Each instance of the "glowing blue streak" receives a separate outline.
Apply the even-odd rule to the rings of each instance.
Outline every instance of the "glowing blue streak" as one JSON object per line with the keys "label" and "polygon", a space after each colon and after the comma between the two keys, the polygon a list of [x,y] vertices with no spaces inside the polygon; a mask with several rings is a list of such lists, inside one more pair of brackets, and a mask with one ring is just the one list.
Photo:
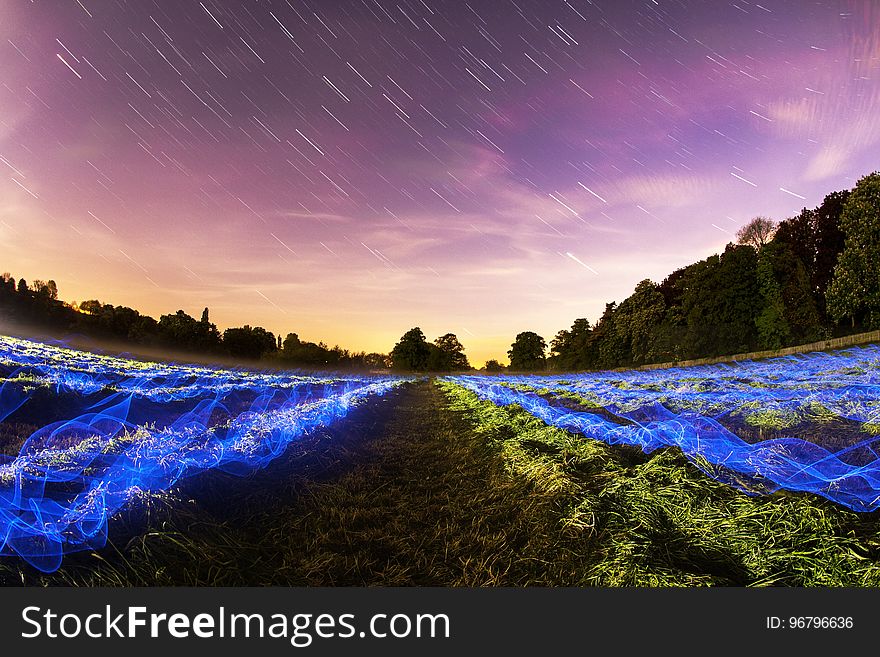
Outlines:
{"label": "glowing blue streak", "polygon": [[[857,511],[872,511],[880,507],[880,463],[876,451],[880,418],[880,347],[872,346],[840,352],[812,354],[750,362],[688,368],[548,376],[456,376],[447,379],[500,406],[518,405],[547,424],[608,443],[638,446],[647,454],[661,447],[677,447],[699,467],[713,477],[752,495],[783,489],[814,493]],[[793,436],[748,443],[718,422],[737,415],[747,418],[769,412],[788,414],[790,426],[803,422],[822,422],[834,417],[862,423],[861,437],[842,449],[833,450]],[[542,396],[544,392],[551,394],[575,393],[618,418],[618,422],[594,412],[569,409]]]}
{"label": "glowing blue streak", "polygon": [[325,377],[279,372],[251,372],[182,365],[146,363],[77,351],[0,336],[0,394],[0,419],[26,408],[38,389],[50,390],[86,412],[45,425],[26,439],[16,459],[0,456],[0,555],[17,555],[46,573],[60,567],[64,553],[104,546],[109,518],[135,498],[170,489],[181,479],[213,468],[240,475],[265,466],[304,434],[342,418],[360,401],[383,394],[407,380],[397,377]]}

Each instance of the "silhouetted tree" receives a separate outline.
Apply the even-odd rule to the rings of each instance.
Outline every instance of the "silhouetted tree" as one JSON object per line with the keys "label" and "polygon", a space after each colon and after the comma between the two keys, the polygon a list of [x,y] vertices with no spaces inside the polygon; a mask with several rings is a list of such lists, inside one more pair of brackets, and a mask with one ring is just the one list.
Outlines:
{"label": "silhouetted tree", "polygon": [[441,355],[441,368],[430,368],[435,371],[461,371],[470,369],[470,365],[464,351],[464,347],[455,334],[448,333],[435,339],[434,344],[438,349]]}
{"label": "silhouetted tree", "polygon": [[336,346],[330,350],[324,342],[314,343],[300,340],[297,333],[289,333],[281,344],[280,356],[284,360],[294,364],[312,367],[325,367],[341,365],[350,366],[366,366],[363,362],[362,357],[354,357],[351,353]]}
{"label": "silhouetted tree", "polygon": [[274,352],[276,348],[275,335],[261,327],[252,327],[246,325],[239,328],[230,328],[225,330],[222,337],[223,345],[229,354],[234,357],[253,359],[258,359],[269,353]]}
{"label": "silhouetted tree", "polygon": [[198,322],[182,310],[161,317],[160,322],[131,308],[103,303],[93,298],[79,303],[65,304],[57,299],[58,291],[54,281],[34,280],[31,286],[23,279],[17,283],[9,272],[0,275],[0,320],[21,323],[145,345],[164,346],[194,353],[221,353],[224,349],[230,355],[248,358],[275,356],[291,363],[320,367],[388,367],[388,356],[381,354],[354,353],[337,346],[329,348],[323,343],[300,342],[296,334],[290,334],[286,343],[261,327],[230,329],[224,346],[220,333],[210,319],[209,309],[205,307]]}
{"label": "silhouetted tree", "polygon": [[158,326],[162,340],[170,346],[186,349],[190,349],[198,342],[199,330],[198,322],[192,317],[182,310],[178,310],[175,314],[168,314],[160,316]]}
{"label": "silhouetted tree", "polygon": [[221,338],[220,333],[215,324],[210,321],[209,314],[209,308],[205,306],[200,320],[198,330],[198,338],[195,347],[202,351],[211,352],[219,350],[221,343]]}
{"label": "silhouetted tree", "polygon": [[502,372],[507,368],[496,359],[490,359],[485,362],[484,369],[487,373],[495,373]]}
{"label": "silhouetted tree", "polygon": [[405,333],[391,351],[392,367],[397,370],[410,371],[427,371],[431,354],[431,346],[427,342],[423,333],[419,327],[415,327]]}
{"label": "silhouetted tree", "polygon": [[297,348],[301,343],[298,334],[294,333],[288,333],[282,344],[282,350],[285,357],[291,358]]}
{"label": "silhouetted tree", "polygon": [[737,231],[736,237],[739,245],[751,245],[756,251],[761,249],[770,239],[775,231],[776,225],[771,219],[759,215]]}
{"label": "silhouetted tree", "polygon": [[57,286],[54,280],[45,281],[36,279],[31,284],[30,288],[34,294],[39,295],[47,299],[56,300],[58,296]]}
{"label": "silhouetted tree", "polygon": [[77,306],[82,313],[95,314],[101,310],[103,304],[98,300],[95,299],[91,300],[84,300]]}
{"label": "silhouetted tree", "polygon": [[178,310],[176,314],[162,315],[158,323],[158,329],[161,341],[169,346],[185,350],[197,352],[212,352],[219,351],[221,344],[221,338],[216,326],[209,321],[207,308],[203,312],[201,321],[197,321],[182,310]]}
{"label": "silhouetted tree", "polygon": [[546,361],[545,351],[547,346],[544,338],[533,332],[527,331],[518,334],[508,353],[511,364],[510,369],[524,371],[536,371],[544,368]]}
{"label": "silhouetted tree", "polygon": [[760,348],[772,350],[781,348],[787,342],[790,335],[790,329],[785,317],[785,307],[781,287],[774,272],[774,257],[782,244],[771,243],[759,252],[756,272],[757,276],[758,287],[763,301],[763,308],[755,320]]}
{"label": "silhouetted tree", "polygon": [[0,278],[0,321],[9,322],[14,321],[18,304],[15,292],[15,280],[9,272],[4,272]]}
{"label": "silhouetted tree", "polygon": [[179,346],[166,339],[159,340],[158,323],[154,318],[142,315],[132,308],[104,304],[97,300],[85,300],[78,305],[79,312],[72,313],[72,328],[78,332],[132,342],[138,344],[153,344],[159,342],[167,346]]}

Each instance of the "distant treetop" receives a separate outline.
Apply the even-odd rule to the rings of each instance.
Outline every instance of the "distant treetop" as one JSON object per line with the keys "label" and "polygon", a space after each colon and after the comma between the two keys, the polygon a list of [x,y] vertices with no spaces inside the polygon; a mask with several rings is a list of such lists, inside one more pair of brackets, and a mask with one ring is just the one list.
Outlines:
{"label": "distant treetop", "polygon": [[738,244],[743,245],[749,245],[758,250],[762,248],[769,242],[776,230],[776,223],[767,217],[757,216],[744,226],[737,231],[736,235]]}

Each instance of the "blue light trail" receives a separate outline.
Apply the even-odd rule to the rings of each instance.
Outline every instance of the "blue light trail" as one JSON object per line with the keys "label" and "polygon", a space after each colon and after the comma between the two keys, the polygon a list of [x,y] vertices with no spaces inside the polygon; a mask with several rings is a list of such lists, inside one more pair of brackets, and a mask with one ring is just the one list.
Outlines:
{"label": "blue light trail", "polygon": [[26,436],[16,456],[0,454],[0,555],[18,555],[40,571],[57,571],[65,553],[102,547],[106,543],[108,522],[115,513],[137,498],[171,489],[179,480],[213,468],[239,475],[264,467],[305,434],[335,422],[364,400],[383,395],[407,380],[399,377],[365,376],[317,376],[144,362],[0,336],[0,419],[19,427],[27,417],[47,419],[70,407],[78,410],[74,415],[58,417]]}
{"label": "blue light trail", "polygon": [[[877,452],[880,441],[880,347],[874,345],[831,353],[816,353],[764,360],[684,368],[546,376],[454,376],[447,379],[500,406],[518,405],[547,424],[608,443],[636,446],[648,453],[663,447],[675,447],[706,473],[749,494],[768,493],[782,489],[818,494],[855,511],[866,512],[880,508],[880,460]],[[764,428],[772,437],[761,439]]]}

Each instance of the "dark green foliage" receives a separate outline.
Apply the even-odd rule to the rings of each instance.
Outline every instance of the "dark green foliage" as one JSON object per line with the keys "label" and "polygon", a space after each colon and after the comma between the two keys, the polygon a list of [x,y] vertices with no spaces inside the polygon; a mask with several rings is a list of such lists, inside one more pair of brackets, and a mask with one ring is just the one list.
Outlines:
{"label": "dark green foliage", "polygon": [[753,246],[728,244],[724,252],[675,271],[659,285],[647,280],[640,282],[632,294],[620,304],[607,303],[605,311],[592,330],[586,320],[578,320],[571,330],[560,331],[551,343],[551,366],[557,370],[604,369],[748,352],[760,348],[776,348],[818,339],[821,335],[820,319],[807,270],[788,245],[774,239],[756,251]]}
{"label": "dark green foliage", "polygon": [[427,371],[429,358],[431,354],[431,349],[425,338],[424,334],[419,327],[415,327],[405,333],[391,351],[392,367],[397,370],[406,371]]}
{"label": "dark green foliage", "polygon": [[595,366],[602,368],[611,368],[629,358],[615,325],[615,314],[617,307],[616,302],[606,303],[605,311],[594,328],[594,337],[591,351],[595,357]]}
{"label": "dark green foliage", "polygon": [[675,362],[683,359],[683,347],[686,330],[682,315],[680,306],[669,306],[667,310],[664,319],[655,329],[653,339],[653,350],[650,362]]}
{"label": "dark green foliage", "polygon": [[[840,219],[844,205],[851,192],[847,190],[833,193],[826,196],[821,205],[813,210],[803,209],[799,215],[781,222],[774,237],[773,243],[786,246],[789,250],[792,258],[803,266],[808,280],[814,306],[819,318],[818,323],[813,331],[827,322],[825,314],[826,292],[832,278],[833,270],[844,247],[844,240],[840,225]],[[797,340],[797,330],[793,339]]]}
{"label": "dark green foliage", "polygon": [[715,256],[676,271],[658,285],[649,280],[641,281],[630,296],[620,304],[608,303],[602,316],[591,330],[586,320],[578,320],[570,331],[561,331],[552,342],[551,366],[555,369],[605,369],[690,358],[750,351],[757,343],[756,317],[760,314],[761,298],[758,292],[757,257],[754,247],[729,245],[722,256]]}
{"label": "dark green foliage", "polygon": [[650,361],[654,354],[654,343],[657,329],[665,316],[665,301],[656,284],[646,278],[637,285],[633,294],[618,306],[614,315],[613,330],[616,334],[616,339],[627,359],[620,364],[630,364],[639,365]]}
{"label": "dark green foliage", "polygon": [[844,249],[839,258],[827,294],[828,313],[836,320],[850,319],[853,324],[861,320],[868,329],[880,326],[880,240],[880,173],[875,173],[860,179],[844,205],[840,221],[845,240]]}
{"label": "dark green foliage", "polygon": [[549,361],[552,368],[567,371],[574,371],[587,370],[595,365],[595,356],[592,352],[592,328],[588,320],[582,318],[574,321],[570,330],[562,330],[550,341],[550,349],[551,355]]}
{"label": "dark green foliage", "polygon": [[716,283],[720,266],[720,256],[714,255],[706,259],[687,267],[679,284],[681,291],[681,312],[684,330],[682,352],[685,357],[693,357],[706,353],[711,353],[717,348],[718,342],[716,331],[707,331],[708,323],[716,314],[719,296]]}
{"label": "dark green foliage", "polygon": [[757,264],[757,256],[753,249],[745,246],[736,246],[728,245],[721,257],[721,263],[716,284],[718,291],[718,303],[715,316],[709,318],[709,326],[717,326],[718,346],[716,353],[721,355],[751,351],[756,345],[757,335],[753,320],[759,309],[759,304],[756,274]]}
{"label": "dark green foliage", "polygon": [[544,369],[546,362],[545,350],[547,346],[544,338],[531,331],[527,331],[518,334],[508,353],[510,360],[510,369],[518,371],[536,371]]}
{"label": "dark green foliage", "polygon": [[666,309],[663,320],[655,330],[652,362],[671,362],[683,359],[683,346],[687,328],[682,306],[682,299],[687,289],[689,268],[681,268],[669,274],[657,288],[663,297]]}
{"label": "dark green foliage", "polygon": [[762,251],[762,257],[765,252],[776,285],[780,292],[784,318],[788,331],[788,336],[783,341],[783,346],[807,343],[819,339],[822,335],[820,314],[816,304],[816,297],[811,287],[810,279],[803,262],[792,253],[787,245],[771,242]]}
{"label": "dark green foliage", "polygon": [[777,244],[785,245],[793,256],[800,260],[809,272],[813,271],[816,253],[816,211],[805,208],[798,215],[780,222],[773,241]]}
{"label": "dark green foliage", "polygon": [[761,349],[778,349],[782,347],[814,341],[821,337],[821,323],[809,277],[801,258],[795,255],[792,246],[786,241],[774,240],[761,249],[758,255],[757,278],[761,296],[762,310],[755,320]]}
{"label": "dark green foliage", "polygon": [[687,328],[684,340],[683,350],[686,357],[699,357],[709,355],[725,355],[750,351],[756,345],[757,331],[754,320],[760,311],[756,271],[757,267],[757,254],[751,246],[738,246],[729,244],[721,256],[714,256],[691,267],[682,300],[682,309]]}
{"label": "dark green foliage", "polygon": [[833,277],[833,272],[839,257],[845,246],[844,235],[839,222],[845,205],[851,193],[849,190],[834,192],[826,196],[821,206],[815,210],[814,237],[814,255],[813,266],[809,270],[812,286],[815,292],[817,301],[821,303],[820,311],[824,313],[826,291]]}

